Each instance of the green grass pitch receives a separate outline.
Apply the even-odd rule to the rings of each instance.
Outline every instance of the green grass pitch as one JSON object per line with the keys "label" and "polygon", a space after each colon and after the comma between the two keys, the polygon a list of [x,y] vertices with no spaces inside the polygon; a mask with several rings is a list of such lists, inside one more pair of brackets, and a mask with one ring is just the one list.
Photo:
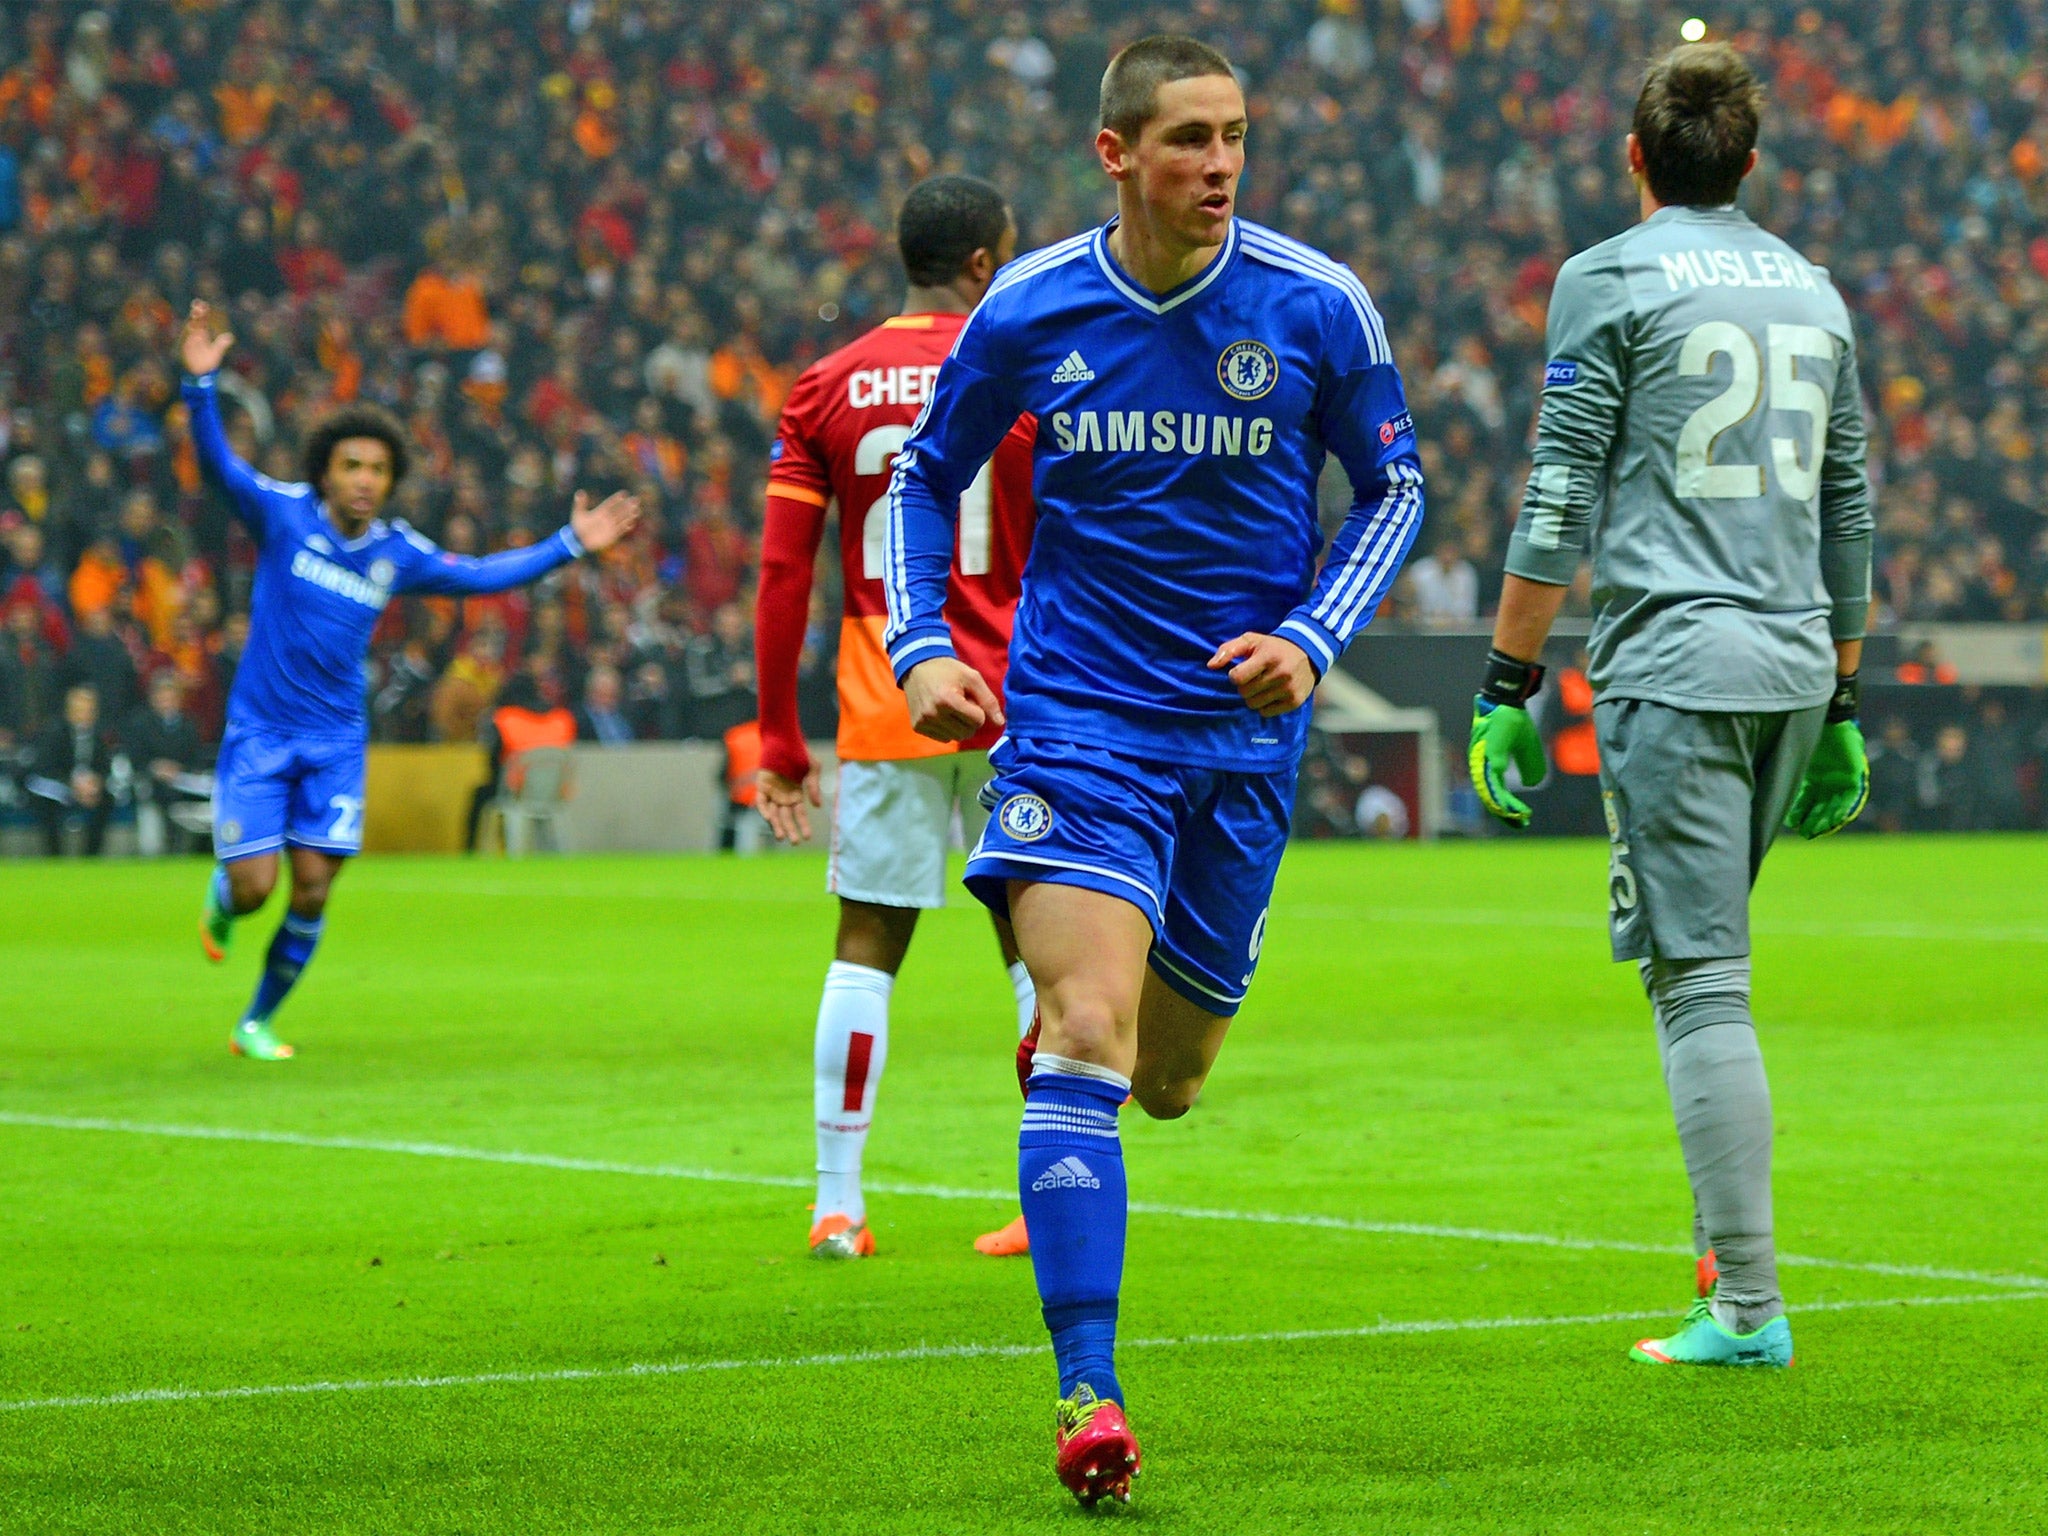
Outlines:
{"label": "green grass pitch", "polygon": [[1785,1375],[1656,1371],[1624,1353],[1689,1298],[1686,1189],[1636,976],[1604,955],[1604,848],[1588,843],[1296,848],[1282,873],[1259,981],[1196,1112],[1175,1125],[1125,1115],[1133,1199],[1130,1248],[1122,1371],[1148,1461],[1131,1507],[1083,1514],[1051,1478],[1051,1377],[1028,1262],[981,1259],[969,1240],[1015,1212],[1011,1004],[985,921],[963,901],[926,919],[902,978],[868,1165],[880,1258],[836,1267],[806,1260],[812,1016],[834,916],[809,860],[361,861],[338,885],[326,944],[279,1021],[300,1059],[259,1067],[224,1049],[275,917],[245,923],[226,967],[198,955],[199,863],[15,865],[0,870],[0,1530],[11,1532],[1001,1532],[1108,1528],[1163,1532],[2007,1532],[2048,1527],[2048,841],[1970,839],[1781,845],[1757,895],[1756,995],[1778,1118],[1778,1232],[1787,1263],[1799,1364]]}

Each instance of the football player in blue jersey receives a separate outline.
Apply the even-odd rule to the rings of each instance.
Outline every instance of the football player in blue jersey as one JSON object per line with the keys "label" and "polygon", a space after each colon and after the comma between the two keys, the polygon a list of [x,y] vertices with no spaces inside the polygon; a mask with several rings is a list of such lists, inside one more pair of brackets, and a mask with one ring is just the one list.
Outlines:
{"label": "football player in blue jersey", "polygon": [[[960,495],[1020,412],[1036,415],[1036,527],[1012,644],[1005,739],[993,750],[992,819],[966,865],[969,888],[1012,923],[1041,1007],[1019,1144],[1019,1181],[1041,1299],[1058,1362],[1057,1474],[1083,1502],[1125,1497],[1140,1460],[1112,1358],[1128,1209],[1117,1112],[1128,1094],[1151,1116],[1173,1119],[1190,1109],[1253,978],[1317,682],[1383,600],[1421,521],[1422,485],[1411,422],[1382,321],[1355,275],[1333,259],[1235,216],[1247,108],[1228,60],[1193,38],[1160,35],[1125,47],[1103,77],[1098,155],[1118,194],[1111,223],[1013,262],[963,328],[919,425],[895,461],[884,555],[891,660],[919,730],[938,739],[963,739],[1003,712],[983,680],[954,655],[942,613]],[[1355,500],[1321,567],[1316,485],[1328,452],[1349,472]]]}
{"label": "football player in blue jersey", "polygon": [[260,908],[277,883],[281,850],[292,867],[289,908],[269,947],[261,981],[229,1044],[237,1054],[261,1060],[288,1059],[294,1048],[278,1040],[269,1022],[319,944],[329,892],[345,860],[360,851],[367,730],[364,661],[373,629],[389,597],[400,593],[481,594],[529,583],[588,552],[603,551],[632,530],[640,510],[631,496],[615,495],[594,507],[578,492],[569,524],[539,544],[478,559],[445,553],[403,521],[385,522],[379,515],[406,467],[406,445],[396,421],[375,407],[344,407],[318,425],[307,441],[304,483],[283,483],[254,472],[228,446],[217,404],[217,373],[233,342],[204,303],[194,303],[182,339],[183,395],[202,468],[222,489],[259,547],[248,640],[234,679],[216,773],[214,840],[219,862],[209,882],[200,933],[209,958],[223,959],[236,917]]}

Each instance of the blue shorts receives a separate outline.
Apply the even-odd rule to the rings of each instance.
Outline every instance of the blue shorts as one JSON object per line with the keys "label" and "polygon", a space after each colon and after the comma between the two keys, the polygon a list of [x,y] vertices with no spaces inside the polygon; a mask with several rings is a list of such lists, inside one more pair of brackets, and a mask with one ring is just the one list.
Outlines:
{"label": "blue shorts", "polygon": [[1143,910],[1154,932],[1151,966],[1163,982],[1196,1006],[1222,1016],[1234,1015],[1249,989],[1263,942],[1267,905],[1290,830],[1296,771],[1236,772],[1141,760],[1070,743],[1009,739],[990,754],[997,773],[986,792],[994,811],[966,866],[968,889],[999,915],[1007,915],[1007,882],[1014,880],[1076,885],[1121,898]]}
{"label": "blue shorts", "polygon": [[214,835],[216,855],[223,863],[275,851],[287,843],[341,856],[360,853],[366,749],[361,740],[316,740],[294,737],[261,727],[229,724],[222,741],[215,774]]}

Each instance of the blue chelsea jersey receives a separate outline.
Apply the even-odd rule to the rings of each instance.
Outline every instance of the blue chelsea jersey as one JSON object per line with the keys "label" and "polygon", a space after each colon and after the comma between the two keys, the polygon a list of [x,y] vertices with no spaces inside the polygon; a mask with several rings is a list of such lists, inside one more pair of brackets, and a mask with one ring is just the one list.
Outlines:
{"label": "blue chelsea jersey", "polygon": [[360,538],[344,539],[312,485],[281,482],[255,472],[230,450],[222,429],[213,375],[183,383],[199,462],[227,493],[232,507],[259,546],[246,646],[236,671],[227,714],[232,725],[254,726],[305,739],[363,739],[367,734],[365,660],[375,625],[388,599],[399,593],[482,594],[525,584],[578,557],[583,548],[566,525],[546,541],[479,559],[444,552],[403,521],[373,520]]}
{"label": "blue chelsea jersey", "polygon": [[[1320,676],[1376,611],[1414,539],[1422,513],[1422,482],[1410,416],[1382,322],[1358,278],[1331,258],[1255,224],[1235,219],[1217,256],[1187,284],[1156,295],[1125,275],[1108,248],[1112,224],[1020,258],[1001,273],[960,334],[913,435],[894,461],[885,549],[889,653],[899,681],[920,661],[952,652],[942,611],[960,496],[1014,420],[1027,411],[1038,417],[1033,486],[1038,518],[1016,621],[1006,693],[1010,734],[1110,748],[1128,755],[1216,768],[1261,769],[1291,765],[1305,743],[1309,709],[1266,721],[1246,707],[1225,674],[1205,666],[1218,645],[1248,631],[1283,635],[1304,649]],[[1332,451],[1350,475],[1355,500],[1323,563],[1316,482]]]}

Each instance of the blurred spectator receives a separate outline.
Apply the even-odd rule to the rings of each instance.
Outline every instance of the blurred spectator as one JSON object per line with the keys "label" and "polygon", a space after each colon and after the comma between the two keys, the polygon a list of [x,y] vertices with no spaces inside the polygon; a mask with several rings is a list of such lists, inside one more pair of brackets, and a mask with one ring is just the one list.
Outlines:
{"label": "blurred spectator", "polygon": [[373,693],[371,709],[373,734],[382,741],[423,743],[430,735],[434,685],[439,674],[427,642],[413,636],[388,660],[381,686]]}
{"label": "blurred spectator", "polygon": [[65,620],[66,582],[61,568],[49,553],[42,527],[17,519],[5,538],[6,560],[0,566],[5,575],[0,581],[0,605],[22,604],[34,610],[38,628],[47,644],[60,650],[69,644],[70,627]]}
{"label": "blurred spectator", "polygon": [[208,760],[196,723],[184,710],[185,686],[175,670],[165,668],[152,675],[146,703],[129,712],[119,728],[119,747],[132,765],[139,852],[150,857],[174,847],[182,852],[190,836],[167,814],[175,804],[204,804],[211,792],[210,779],[201,774]]}
{"label": "blurred spectator", "polygon": [[1356,800],[1336,768],[1330,739],[1323,733],[1312,729],[1298,780],[1291,836],[1298,838],[1319,839],[1356,836]]}
{"label": "blurred spectator", "polygon": [[282,252],[278,259],[280,274],[291,293],[298,298],[340,288],[347,279],[346,270],[338,254],[325,243],[323,227],[315,213],[303,212],[296,221],[293,243]]}
{"label": "blurred spectator", "polygon": [[633,726],[621,709],[621,682],[617,670],[608,664],[600,664],[591,668],[585,682],[583,702],[576,712],[577,740],[609,746],[628,744],[636,738]]}
{"label": "blurred spectator", "polygon": [[113,608],[110,603],[83,611],[79,628],[60,670],[64,685],[90,687],[102,705],[106,718],[119,721],[136,702],[138,679],[137,667],[126,643],[116,631]]}
{"label": "blurred spectator", "polygon": [[520,754],[537,747],[569,747],[578,737],[578,723],[573,713],[548,699],[533,666],[507,680],[495,706],[479,730],[488,754],[487,774],[473,794],[468,814],[465,848],[476,851],[482,813],[501,791],[517,792],[521,783]]}
{"label": "blurred spectator", "polygon": [[477,351],[490,342],[490,321],[482,280],[473,269],[435,264],[422,269],[406,292],[403,308],[403,330],[406,341],[415,348],[436,350]]}
{"label": "blurred spectator", "polygon": [[145,381],[133,372],[120,380],[114,391],[102,400],[92,414],[91,427],[93,441],[117,459],[132,460],[156,454],[164,446],[160,421],[145,398]]}
{"label": "blurred spectator", "polygon": [[736,528],[722,499],[709,501],[687,527],[685,589],[700,612],[711,613],[731,604],[738,595],[754,552]]}
{"label": "blurred spectator", "polygon": [[625,712],[636,738],[646,740],[673,739],[682,735],[680,702],[674,695],[667,671],[658,660],[647,660],[635,668],[625,697]]}
{"label": "blurred spectator", "polygon": [[1944,724],[1937,733],[1934,752],[1922,759],[1920,797],[1923,810],[1923,824],[1928,830],[1949,831],[1967,830],[1976,824],[1978,779],[1971,756],[1969,734],[1962,724]]}
{"label": "blurred spectator", "polygon": [[22,453],[8,462],[6,476],[8,493],[13,509],[17,510],[31,527],[40,527],[46,523],[52,509],[51,497],[44,460],[35,453]]}
{"label": "blurred spectator", "polygon": [[0,637],[0,712],[0,735],[17,745],[33,742],[58,712],[61,684],[58,664],[41,631],[35,606],[16,600],[5,609],[5,635]]}
{"label": "blurred spectator", "polygon": [[1880,732],[1867,744],[1870,769],[1870,797],[1865,816],[1874,829],[1893,832],[1911,830],[1918,824],[1921,808],[1921,755],[1906,721],[1898,715],[1887,718]]}
{"label": "blurred spectator", "polygon": [[2026,822],[2026,808],[2021,779],[2026,755],[2023,739],[2008,718],[2004,703],[1994,696],[1983,701],[1970,750],[1972,816],[1969,825],[1996,831],[2019,830]]}
{"label": "blurred spectator", "polygon": [[1359,834],[1369,838],[1396,840],[1407,838],[1410,828],[1409,816],[1405,803],[1390,789],[1377,783],[1368,783],[1360,793],[1354,807],[1354,824]]}
{"label": "blurred spectator", "polygon": [[1447,538],[1438,543],[1434,556],[1409,567],[1408,578],[1413,595],[1414,621],[1429,628],[1473,624],[1478,618],[1478,572],[1464,557],[1456,539]]}
{"label": "blurred spectator", "polygon": [[53,857],[62,854],[66,824],[76,822],[83,827],[85,854],[99,855],[113,801],[109,781],[113,766],[113,751],[100,722],[98,699],[91,686],[73,686],[64,696],[62,717],[45,727],[37,742],[27,785],[42,832],[46,853]]}
{"label": "blurred spectator", "polygon": [[689,698],[686,729],[689,736],[706,739],[720,739],[733,727],[756,715],[753,647],[747,613],[741,605],[731,601],[716,612],[711,632],[692,638],[684,651],[684,669]]}
{"label": "blurred spectator", "polygon": [[435,740],[447,742],[469,741],[477,738],[479,723],[491,705],[504,678],[504,633],[497,625],[480,629],[469,638],[434,686],[430,711]]}
{"label": "blurred spectator", "polygon": [[263,212],[252,206],[245,206],[239,211],[216,266],[222,289],[230,299],[240,300],[252,295],[259,298],[272,298],[282,292],[285,285]]}

